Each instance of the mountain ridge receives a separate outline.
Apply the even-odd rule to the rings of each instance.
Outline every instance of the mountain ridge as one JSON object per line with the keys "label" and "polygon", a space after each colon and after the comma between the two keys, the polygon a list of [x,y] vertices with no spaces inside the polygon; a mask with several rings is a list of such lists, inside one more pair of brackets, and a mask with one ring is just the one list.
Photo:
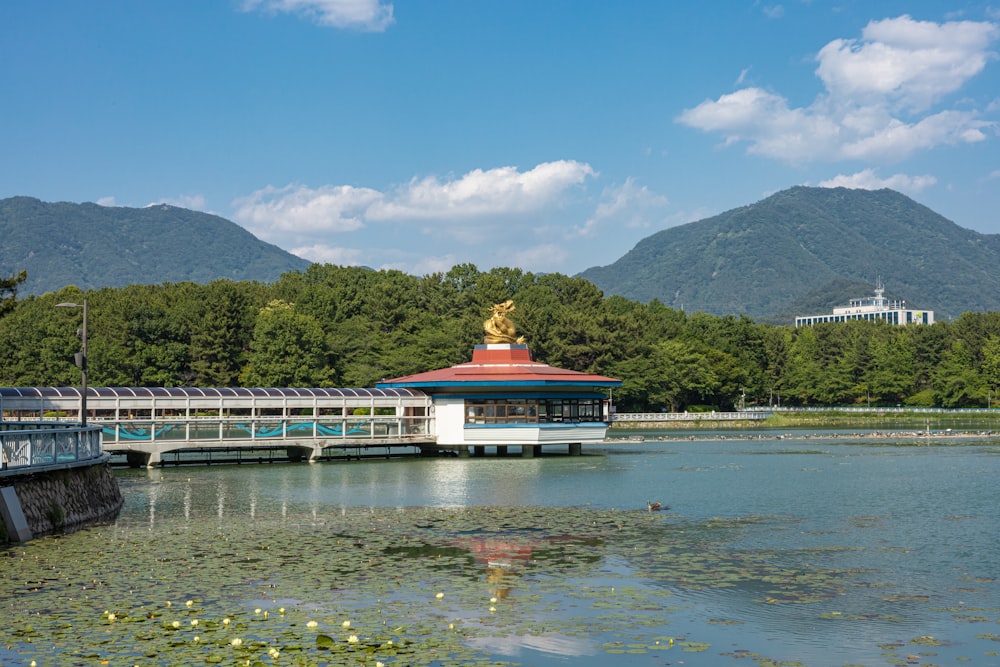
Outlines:
{"label": "mountain ridge", "polygon": [[806,307],[822,308],[821,313],[854,297],[869,295],[847,292],[861,284],[873,286],[878,277],[885,283],[887,294],[906,300],[911,306],[935,311],[938,318],[956,316],[965,311],[1000,310],[1000,235],[982,234],[962,227],[894,190],[862,190],[797,186],[709,218],[655,232],[610,265],[589,268],[578,275],[593,282],[606,293],[641,301],[658,300],[669,307],[718,315],[744,315],[764,321],[789,324],[789,319]]}
{"label": "mountain ridge", "polygon": [[238,225],[219,216],[163,204],[143,208],[107,207],[93,203],[45,202],[33,197],[20,196],[0,200],[0,236],[3,240],[0,258],[0,275],[9,275],[27,269],[29,278],[18,290],[20,295],[40,294],[71,285],[84,289],[167,282],[208,282],[217,279],[273,281],[287,271],[304,270],[310,263],[256,237]]}

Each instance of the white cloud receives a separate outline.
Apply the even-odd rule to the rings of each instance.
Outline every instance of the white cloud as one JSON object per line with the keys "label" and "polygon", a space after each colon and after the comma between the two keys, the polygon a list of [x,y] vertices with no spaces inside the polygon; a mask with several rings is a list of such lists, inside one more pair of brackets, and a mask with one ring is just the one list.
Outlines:
{"label": "white cloud", "polygon": [[598,205],[593,214],[580,226],[573,228],[572,236],[592,237],[597,234],[599,226],[609,222],[629,228],[642,228],[649,227],[651,223],[648,216],[651,209],[667,206],[667,198],[652,192],[645,186],[637,186],[633,178],[628,178],[622,186],[606,188]]}
{"label": "white cloud", "polygon": [[819,50],[817,73],[827,90],[808,107],[790,108],[786,97],[755,87],[744,88],[681,112],[676,121],[699,129],[723,134],[725,146],[748,141],[748,152],[794,163],[825,160],[868,159],[890,162],[938,145],[980,142],[995,124],[981,119],[979,112],[946,110],[927,115],[920,115],[981,72],[997,55],[987,49],[1000,35],[1000,27],[995,23],[966,21],[945,23],[921,22],[904,16],[868,23],[860,40],[835,40]]}
{"label": "white cloud", "polygon": [[235,218],[256,234],[268,240],[287,235],[307,236],[313,233],[332,233],[354,231],[364,226],[363,216],[366,209],[373,203],[381,199],[382,194],[376,190],[346,186],[326,186],[314,189],[299,185],[291,185],[281,188],[268,186],[234,202]]}
{"label": "white cloud", "polygon": [[316,263],[332,264],[344,266],[357,266],[363,264],[362,259],[363,254],[361,250],[350,248],[334,247],[321,244],[315,244],[310,246],[293,248],[288,251],[293,254]]}
{"label": "white cloud", "polygon": [[204,195],[180,195],[176,197],[162,198],[146,205],[148,207],[164,204],[193,210],[204,211],[207,209],[207,203]]}
{"label": "white cloud", "polygon": [[350,28],[378,32],[383,31],[394,22],[392,3],[384,3],[379,0],[244,0],[243,7],[245,11],[261,11],[269,13],[285,12],[304,16],[320,25],[338,28]]}
{"label": "white cloud", "polygon": [[859,101],[873,98],[877,104],[887,100],[915,110],[924,110],[945,95],[958,90],[971,78],[980,73],[995,55],[986,49],[997,37],[1000,30],[995,23],[960,21],[940,24],[927,21],[916,21],[905,15],[898,18],[871,22],[862,30],[862,40],[835,40],[821,49],[817,57],[820,64],[816,72],[832,95]]}
{"label": "white cloud", "polygon": [[[518,265],[540,269],[567,258],[566,250],[559,245],[565,236],[565,226],[547,223],[551,214],[584,199],[586,181],[598,175],[589,164],[565,160],[542,163],[524,172],[514,167],[477,169],[453,179],[420,178],[384,192],[375,189],[334,184],[316,188],[293,184],[283,187],[268,186],[234,201],[234,219],[258,236],[313,261],[341,264],[362,264],[426,273],[449,269],[457,259],[453,256],[436,256],[433,250],[445,242],[474,247],[498,265]],[[602,218],[626,208],[626,201],[640,208],[658,204],[663,199],[628,181],[621,191],[600,209]],[[371,246],[363,250],[347,249],[333,239],[350,233],[353,247],[367,240]]]}
{"label": "white cloud", "polygon": [[116,198],[113,196],[107,196],[98,199],[95,203],[101,206],[108,207],[114,207],[118,206],[116,202]]}
{"label": "white cloud", "polygon": [[373,220],[421,219],[425,220],[460,219],[533,211],[552,205],[566,189],[582,184],[588,176],[596,176],[595,172],[588,164],[565,160],[540,164],[529,171],[521,172],[515,167],[504,167],[487,170],[476,169],[455,180],[442,182],[435,177],[414,179],[381,201],[372,205],[366,214]]}
{"label": "white cloud", "polygon": [[830,188],[841,187],[856,189],[875,190],[887,188],[911,194],[915,194],[935,184],[938,180],[931,175],[913,176],[902,174],[896,174],[886,178],[879,178],[874,170],[869,168],[849,175],[840,174],[831,179],[819,183],[820,187]]}

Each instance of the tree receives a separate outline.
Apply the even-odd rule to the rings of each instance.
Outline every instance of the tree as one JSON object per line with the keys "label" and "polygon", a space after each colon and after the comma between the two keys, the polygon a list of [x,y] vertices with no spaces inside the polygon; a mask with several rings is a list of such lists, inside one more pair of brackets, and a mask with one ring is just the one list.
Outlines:
{"label": "tree", "polygon": [[326,335],[318,321],[311,316],[296,311],[294,305],[278,300],[273,300],[259,313],[250,347],[249,362],[239,378],[244,386],[287,387],[327,387],[336,386],[337,379]]}
{"label": "tree", "polygon": [[0,278],[0,317],[11,311],[15,307],[17,290],[18,286],[27,280],[27,272],[23,270],[19,273],[13,274],[7,278]]}

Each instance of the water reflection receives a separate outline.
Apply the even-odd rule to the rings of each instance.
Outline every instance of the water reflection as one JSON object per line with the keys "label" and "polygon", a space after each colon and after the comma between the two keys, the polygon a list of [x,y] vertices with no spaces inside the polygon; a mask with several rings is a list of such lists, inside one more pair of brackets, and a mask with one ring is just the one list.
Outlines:
{"label": "water reflection", "polygon": [[[972,617],[995,621],[1000,603],[1000,524],[995,512],[1000,466],[997,446],[937,447],[877,447],[812,439],[806,444],[785,441],[647,443],[597,456],[498,460],[421,460],[168,469],[120,472],[126,503],[120,525],[138,521],[158,533],[180,520],[200,529],[201,522],[300,525],[299,539],[324,544],[336,516],[351,524],[361,550],[381,535],[431,551],[383,551],[382,555],[409,559],[424,573],[431,558],[443,567],[435,589],[462,577],[506,603],[537,607],[537,626],[526,632],[488,624],[491,633],[470,639],[470,644],[504,657],[529,652],[557,656],[606,658],[599,632],[534,631],[558,618],[606,614],[609,626],[627,621],[629,632],[655,638],[670,607],[670,633],[707,641],[716,647],[703,657],[684,654],[688,665],[717,664],[720,652],[735,647],[791,661],[808,657],[803,664],[890,664],[879,645],[931,635],[948,638],[950,647],[935,647],[941,661],[965,658],[977,665],[993,645]],[[572,508],[584,508],[601,520],[625,511],[629,525],[641,520],[641,532],[587,545],[557,528]],[[419,508],[445,508],[460,517],[469,508],[490,508],[474,514],[481,524],[460,535],[433,521],[427,529],[401,528]],[[674,508],[668,513],[646,513],[646,498],[659,498]],[[524,507],[509,526],[501,521],[503,507]],[[486,613],[473,605],[452,612],[473,620]],[[524,521],[546,527],[538,535],[522,530]],[[629,590],[628,596],[607,596],[610,589]]]}

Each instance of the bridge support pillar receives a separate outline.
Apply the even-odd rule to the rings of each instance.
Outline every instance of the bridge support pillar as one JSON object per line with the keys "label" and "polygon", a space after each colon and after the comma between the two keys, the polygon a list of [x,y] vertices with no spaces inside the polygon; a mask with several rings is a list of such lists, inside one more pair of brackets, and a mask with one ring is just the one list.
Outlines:
{"label": "bridge support pillar", "polygon": [[474,456],[479,457],[485,456],[485,445],[475,445],[474,448]]}
{"label": "bridge support pillar", "polygon": [[581,455],[582,451],[582,443],[569,443],[568,448],[568,454],[576,456]]}
{"label": "bridge support pillar", "polygon": [[457,448],[458,458],[469,458],[470,456],[469,446],[465,445],[466,446],[458,446]]}
{"label": "bridge support pillar", "polygon": [[534,458],[535,454],[535,445],[522,445],[521,450],[521,458]]}
{"label": "bridge support pillar", "polygon": [[496,452],[498,457],[505,456],[508,454],[508,446],[504,445],[498,445],[496,448]]}
{"label": "bridge support pillar", "polygon": [[126,452],[126,462],[130,468],[153,467],[160,463],[160,456],[158,452],[147,452],[139,450],[130,450]]}

